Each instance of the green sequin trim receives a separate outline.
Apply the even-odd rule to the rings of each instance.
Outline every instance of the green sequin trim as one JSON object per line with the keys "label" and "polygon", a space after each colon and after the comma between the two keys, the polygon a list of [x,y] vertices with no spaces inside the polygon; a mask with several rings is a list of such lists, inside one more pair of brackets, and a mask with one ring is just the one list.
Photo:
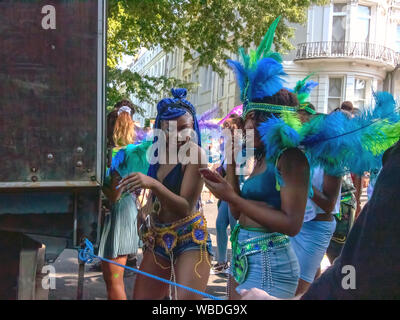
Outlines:
{"label": "green sequin trim", "polygon": [[277,113],[290,112],[296,112],[298,111],[298,107],[289,106],[275,105],[276,104],[260,103],[251,102],[247,103],[246,108],[243,113],[242,116],[244,119],[248,113],[253,110],[257,110],[267,112]]}
{"label": "green sequin trim", "polygon": [[316,113],[316,111],[307,106],[310,104],[306,103],[306,104],[302,104],[299,108],[298,110],[304,110],[309,113],[313,115],[317,114]]}

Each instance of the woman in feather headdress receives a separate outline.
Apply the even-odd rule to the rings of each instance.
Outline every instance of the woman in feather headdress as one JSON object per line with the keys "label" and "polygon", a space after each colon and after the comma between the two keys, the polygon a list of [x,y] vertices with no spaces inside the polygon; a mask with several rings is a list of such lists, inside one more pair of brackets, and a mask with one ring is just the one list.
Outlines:
{"label": "woman in feather headdress", "polygon": [[[204,178],[207,186],[217,197],[228,203],[232,214],[239,221],[231,236],[233,257],[231,267],[234,279],[231,283],[230,298],[236,299],[240,290],[256,287],[283,298],[293,297],[296,291],[299,275],[299,267],[296,256],[290,244],[289,236],[295,236],[299,231],[302,224],[309,186],[309,166],[307,158],[299,148],[280,149],[274,163],[266,162],[266,145],[256,129],[269,118],[276,119],[282,116],[295,122],[300,126],[300,122],[296,117],[296,111],[299,103],[295,94],[283,88],[283,79],[284,73],[279,54],[270,51],[275,30],[279,18],[273,24],[257,50],[247,55],[241,50],[243,62],[227,61],[234,70],[239,83],[243,105],[244,129],[255,130],[254,146],[255,150],[255,163],[253,171],[240,190],[235,170],[236,164],[228,165],[226,181],[218,176],[220,182],[216,183]],[[285,184],[279,184],[283,180]]]}
{"label": "woman in feather headdress", "polygon": [[397,141],[400,129],[400,117],[396,109],[396,104],[391,94],[380,92],[375,94],[376,106],[372,109],[365,109],[353,118],[346,115],[342,112],[337,112],[324,116],[318,116],[303,124],[296,113],[302,106],[296,94],[283,87],[285,73],[278,53],[271,51],[275,28],[278,24],[279,18],[274,21],[258,48],[247,55],[242,47],[240,50],[241,62],[228,60],[228,65],[234,70],[241,93],[245,129],[256,129],[254,142],[256,162],[255,168],[240,191],[234,165],[229,166],[226,180],[215,173],[218,183],[205,179],[207,187],[220,199],[228,202],[232,213],[239,221],[231,237],[233,254],[232,267],[236,291],[253,287],[260,288],[277,297],[290,297],[295,294],[300,271],[297,258],[288,238],[298,234],[302,226],[307,199],[314,196],[310,176],[311,169],[321,167],[325,174],[338,178],[345,172],[363,173],[377,166],[384,151]]}
{"label": "woman in feather headdress", "polygon": [[[134,111],[133,104],[126,100],[117,103],[116,107],[108,116],[107,127],[108,145],[112,147],[112,159],[108,170],[103,188],[103,192],[107,197],[111,204],[111,208],[110,213],[106,216],[101,236],[98,256],[126,265],[128,255],[137,253],[139,243],[139,239],[137,229],[137,217],[138,211],[136,205],[136,196],[116,189],[118,182],[128,174],[132,172],[141,172],[146,173],[149,165],[146,158],[146,152],[152,142],[143,142],[137,146],[133,144],[136,136],[135,127],[132,117]],[[113,264],[103,261],[102,266],[103,276],[106,283],[109,300],[126,300],[126,294],[123,280],[124,276],[124,269]]]}

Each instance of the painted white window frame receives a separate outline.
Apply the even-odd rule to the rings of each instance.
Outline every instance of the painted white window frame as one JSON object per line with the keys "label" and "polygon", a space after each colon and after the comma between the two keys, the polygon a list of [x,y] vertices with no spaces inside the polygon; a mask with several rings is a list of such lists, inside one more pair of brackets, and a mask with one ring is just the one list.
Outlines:
{"label": "painted white window frame", "polygon": [[332,37],[333,35],[333,18],[336,17],[340,16],[341,17],[345,17],[345,40],[343,41],[348,41],[349,33],[347,29],[349,16],[347,10],[343,12],[334,12],[334,6],[339,4],[343,4],[345,5],[345,9],[349,4],[345,1],[336,1],[331,3],[331,9],[330,7],[331,13],[330,23],[329,30],[330,28],[329,37],[329,41],[333,41]]}
{"label": "painted white window frame", "polygon": [[[362,77],[357,77],[357,75],[354,79],[353,99],[353,103],[355,106],[356,108],[356,103],[360,101],[363,101],[363,107],[365,107],[366,106],[368,102],[367,91],[367,86],[371,85],[371,79]],[[356,99],[356,89],[357,81],[360,80],[365,81],[364,95],[364,99]],[[358,108],[358,105],[357,106]]]}
{"label": "painted white window frame", "polygon": [[[326,104],[326,112],[328,113],[332,111],[333,110],[329,110],[329,99],[339,99],[339,103],[337,107],[340,107],[342,102],[344,101],[345,91],[345,87],[346,77],[343,75],[333,75],[328,77],[327,97]],[[334,96],[330,96],[330,79],[341,79],[341,96],[339,97]]]}
{"label": "painted white window frame", "polygon": [[369,22],[368,39],[367,43],[369,43],[371,42],[372,30],[373,14],[374,6],[370,4],[362,2],[359,2],[357,6],[357,8],[356,19],[357,23],[360,17],[359,12],[359,7],[365,7],[369,8],[369,16],[363,16],[364,18],[368,18]]}

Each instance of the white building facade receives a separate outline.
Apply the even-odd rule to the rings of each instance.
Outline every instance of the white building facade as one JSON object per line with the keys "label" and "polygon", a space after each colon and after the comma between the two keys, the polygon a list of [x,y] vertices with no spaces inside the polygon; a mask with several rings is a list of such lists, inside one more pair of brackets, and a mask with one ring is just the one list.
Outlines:
{"label": "white building facade", "polygon": [[[132,64],[128,67],[134,72],[138,72],[140,75],[145,76],[145,75],[153,77],[168,76],[167,61],[167,54],[159,46],[151,50],[145,52]],[[138,122],[143,126],[146,118],[149,119],[154,118],[157,112],[155,104],[151,104],[146,102],[141,102],[136,96],[131,96],[131,99],[134,104],[140,106],[144,111],[144,115],[135,114],[133,119]],[[161,95],[157,95],[152,97],[155,99],[161,99]]]}
{"label": "white building facade", "polygon": [[398,1],[384,0],[377,1],[334,1],[323,7],[317,6],[311,7],[308,11],[308,19],[306,27],[297,28],[296,37],[293,42],[297,49],[285,57],[285,68],[291,79],[290,85],[294,86],[295,82],[311,72],[317,73],[312,79],[320,83],[311,96],[311,102],[322,112],[327,113],[340,106],[343,101],[352,101],[355,107],[362,108],[372,103],[372,90],[387,90],[397,96],[398,81],[397,67],[400,62],[400,7]]}
{"label": "white building facade", "polygon": [[[352,101],[355,107],[362,108],[372,103],[372,90],[387,90],[396,96],[400,86],[400,73],[397,72],[400,61],[400,7],[400,1],[388,0],[368,1],[336,0],[325,6],[314,6],[309,8],[306,26],[292,25],[297,29],[292,43],[296,49],[283,56],[285,69],[289,76],[286,87],[294,87],[296,82],[312,72],[316,73],[311,79],[319,83],[312,93],[310,99],[319,112],[327,113],[340,106],[343,101]],[[188,62],[183,60],[183,50],[177,48],[172,52],[166,53],[159,48],[146,52],[131,68],[142,74],[169,76],[197,83],[198,87],[188,97],[200,114],[213,107],[219,107],[221,117],[240,102],[238,89],[233,73],[227,67],[225,76],[221,77],[212,71],[211,67],[198,67],[198,59]],[[143,104],[133,98],[133,102],[142,106],[148,111],[145,117],[153,118],[156,114],[155,106]],[[237,58],[236,54],[232,56],[233,60]]]}

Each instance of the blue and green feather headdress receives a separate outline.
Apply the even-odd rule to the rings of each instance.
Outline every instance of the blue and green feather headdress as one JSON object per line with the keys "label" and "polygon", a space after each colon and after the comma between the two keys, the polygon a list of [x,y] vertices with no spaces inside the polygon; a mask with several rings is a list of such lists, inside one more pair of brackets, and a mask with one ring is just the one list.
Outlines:
{"label": "blue and green feather headdress", "polygon": [[280,54],[271,50],[276,28],[279,22],[280,18],[279,16],[271,25],[261,42],[256,50],[251,50],[247,55],[244,48],[239,48],[239,54],[242,61],[227,60],[227,64],[235,73],[240,90],[240,96],[243,103],[243,112],[242,117],[245,117],[250,110],[260,110],[273,113],[290,112],[294,112],[298,109],[295,107],[276,105],[265,103],[260,103],[256,101],[265,97],[272,96],[281,90],[285,81],[283,77],[287,75],[283,70],[282,61]]}
{"label": "blue and green feather headdress", "polygon": [[308,100],[312,90],[317,86],[318,86],[318,82],[313,81],[308,79],[310,78],[315,74],[313,73],[307,75],[303,80],[299,80],[296,84],[295,88],[291,91],[297,96],[299,103],[299,110],[304,110],[309,113],[312,114],[316,114],[316,111],[309,107],[309,103],[310,104]]}

